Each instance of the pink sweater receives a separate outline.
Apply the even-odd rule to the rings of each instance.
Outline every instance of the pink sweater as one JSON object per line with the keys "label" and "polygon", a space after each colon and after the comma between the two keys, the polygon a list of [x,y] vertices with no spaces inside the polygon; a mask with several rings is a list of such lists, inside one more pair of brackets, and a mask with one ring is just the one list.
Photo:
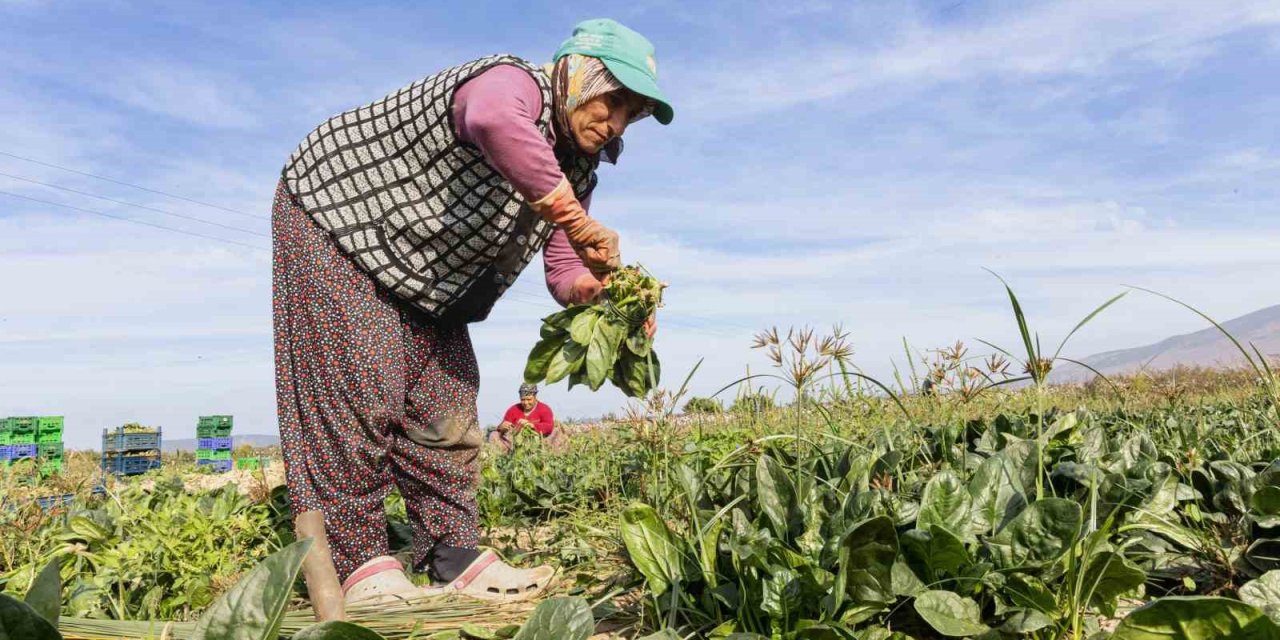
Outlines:
{"label": "pink sweater", "polygon": [[[476,146],[488,162],[529,201],[539,200],[551,192],[564,177],[554,154],[554,130],[545,136],[537,128],[536,121],[542,108],[540,89],[534,79],[522,69],[508,65],[499,65],[481,73],[457,89],[452,109],[458,140]],[[555,300],[563,306],[568,306],[574,280],[589,271],[572,248],[564,231],[557,228],[544,248],[545,277],[547,286]],[[581,204],[589,211],[591,199],[589,195]]]}

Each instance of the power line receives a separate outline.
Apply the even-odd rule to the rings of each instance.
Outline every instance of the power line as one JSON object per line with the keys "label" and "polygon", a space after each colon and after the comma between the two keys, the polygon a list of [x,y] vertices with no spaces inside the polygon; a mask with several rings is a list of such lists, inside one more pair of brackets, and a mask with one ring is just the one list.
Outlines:
{"label": "power line", "polygon": [[74,169],[46,162],[0,150],[0,155],[35,164],[68,172],[155,194],[164,196],[195,204],[220,210],[238,215],[259,219],[269,219],[269,217],[259,214],[248,213],[166,192]]}
{"label": "power line", "polygon": [[[693,314],[671,311],[660,311],[660,316],[668,323],[678,326],[682,323],[686,328],[700,330],[704,333],[719,335],[731,335],[731,332],[718,327],[728,327],[753,333],[759,330],[736,322],[709,318]],[[516,294],[524,295],[528,297],[534,297],[527,287],[513,286],[507,290],[507,295]]]}
{"label": "power line", "polygon": [[[660,310],[659,314],[659,324],[715,336],[730,336],[730,332],[710,329],[683,321],[679,317],[674,318],[664,315]],[[535,307],[550,312],[560,311],[559,305],[553,305],[518,291],[509,288],[501,298],[512,302]]]}
{"label": "power line", "polygon": [[176,213],[140,204],[115,199],[54,184],[47,183],[6,173],[0,171],[0,176],[84,196],[122,205],[129,206],[199,223],[261,237],[270,237],[269,234],[206,220],[199,218]]}
{"label": "power line", "polygon": [[46,205],[55,206],[116,220],[145,226],[186,235],[264,251],[269,250],[265,247],[237,241],[161,225],[149,222],[92,210],[65,204],[44,200],[6,191],[0,190],[0,194]]}
{"label": "power line", "polygon": [[[115,184],[255,219],[268,220],[268,216],[248,213],[175,194],[142,186],[0,150],[0,155],[26,162],[96,179]],[[126,206],[130,206],[158,213],[261,237],[271,237],[266,234],[171,212],[156,208],[89,193],[0,172],[0,176],[6,177]],[[56,206],[113,219],[260,250],[268,250],[264,247],[216,237],[59,203],[42,200],[0,190],[2,194],[48,205]],[[706,325],[731,325],[747,331],[756,330],[733,322],[704,318],[690,314],[673,314],[667,317],[666,323],[711,335],[729,335],[727,331],[707,329]],[[511,297],[514,302],[540,306],[545,309],[554,310],[558,308],[541,302]],[[519,293],[512,288],[507,291],[508,295]]]}

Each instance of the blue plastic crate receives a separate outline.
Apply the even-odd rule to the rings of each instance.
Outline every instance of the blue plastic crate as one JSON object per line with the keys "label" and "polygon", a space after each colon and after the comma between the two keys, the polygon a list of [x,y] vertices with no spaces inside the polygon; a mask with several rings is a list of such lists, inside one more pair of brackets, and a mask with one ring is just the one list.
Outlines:
{"label": "blue plastic crate", "polygon": [[104,472],[119,475],[138,475],[161,467],[160,456],[104,456],[101,465]]}
{"label": "blue plastic crate", "polygon": [[74,501],[75,494],[65,494],[60,496],[46,496],[36,498],[37,502],[41,508],[46,511],[56,508],[68,506]]}
{"label": "blue plastic crate", "polygon": [[233,460],[198,460],[197,463],[200,466],[205,466],[210,467],[214,472],[221,473],[232,470]]}
{"label": "blue plastic crate", "polygon": [[28,458],[33,458],[37,457],[38,449],[38,445],[34,444],[9,445],[10,453],[9,459],[14,460]]}
{"label": "blue plastic crate", "polygon": [[11,457],[11,445],[0,445],[0,461],[7,462]]}
{"label": "blue plastic crate", "polygon": [[232,450],[233,442],[231,437],[211,437],[209,438],[198,438],[198,449],[221,450]]}

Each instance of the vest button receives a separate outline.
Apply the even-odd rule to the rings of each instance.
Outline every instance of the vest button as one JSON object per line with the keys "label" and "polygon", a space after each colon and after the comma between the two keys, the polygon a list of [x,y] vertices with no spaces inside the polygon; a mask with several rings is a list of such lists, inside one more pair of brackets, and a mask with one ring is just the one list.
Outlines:
{"label": "vest button", "polygon": [[527,243],[527,238],[525,234],[521,234],[516,236],[516,240],[517,244],[522,246]]}

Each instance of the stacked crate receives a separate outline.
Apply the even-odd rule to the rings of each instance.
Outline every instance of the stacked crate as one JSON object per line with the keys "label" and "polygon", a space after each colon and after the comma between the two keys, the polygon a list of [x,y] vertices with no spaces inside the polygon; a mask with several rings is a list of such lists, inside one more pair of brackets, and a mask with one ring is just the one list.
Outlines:
{"label": "stacked crate", "polygon": [[103,472],[118,475],[136,475],[160,468],[162,433],[160,428],[145,427],[137,424],[128,424],[112,430],[103,429],[102,448],[103,453],[101,467]]}
{"label": "stacked crate", "polygon": [[245,470],[256,471],[262,469],[265,465],[264,459],[260,457],[240,457],[235,459],[235,469],[240,470]]}
{"label": "stacked crate", "polygon": [[46,476],[62,472],[64,468],[64,443],[63,439],[64,427],[64,416],[43,416],[36,419],[36,434],[37,456],[41,474]]}
{"label": "stacked crate", "polygon": [[8,466],[11,458],[10,433],[11,427],[10,422],[11,418],[0,419],[0,466]]}
{"label": "stacked crate", "polygon": [[198,421],[197,432],[198,443],[197,454],[197,465],[206,466],[219,473],[231,470],[233,464],[232,457],[232,439],[231,434],[233,423],[233,417],[228,415],[217,415],[213,416],[201,416]]}
{"label": "stacked crate", "polygon": [[0,419],[0,466],[8,466],[11,459],[10,432],[11,427],[9,418]]}
{"label": "stacked crate", "polygon": [[38,455],[37,438],[37,417],[9,417],[4,420],[3,430],[4,434],[4,462],[6,466],[21,460],[30,460],[34,462]]}

